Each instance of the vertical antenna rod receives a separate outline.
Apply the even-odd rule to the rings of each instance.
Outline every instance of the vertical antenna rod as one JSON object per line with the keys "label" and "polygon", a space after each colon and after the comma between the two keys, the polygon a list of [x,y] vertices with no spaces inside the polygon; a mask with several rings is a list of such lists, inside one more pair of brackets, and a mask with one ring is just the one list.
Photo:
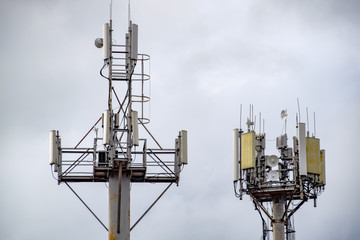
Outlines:
{"label": "vertical antenna rod", "polygon": [[265,119],[263,119],[263,133],[265,133]]}
{"label": "vertical antenna rod", "polygon": [[240,131],[242,129],[241,125],[242,119],[242,104],[240,104]]}
{"label": "vertical antenna rod", "polygon": [[112,0],[110,2],[110,20],[112,20]]}
{"label": "vertical antenna rod", "polygon": [[308,109],[306,106],[307,123],[307,137],[309,137],[309,118],[308,113]]}
{"label": "vertical antenna rod", "polygon": [[300,113],[300,109],[299,98],[297,98],[298,112],[299,117],[298,115],[299,118],[299,122],[301,122]]}
{"label": "vertical antenna rod", "polygon": [[287,134],[287,116],[285,119],[285,134]]}
{"label": "vertical antenna rod", "polygon": [[314,113],[314,137],[316,137],[316,124],[315,115],[315,111]]}
{"label": "vertical antenna rod", "polygon": [[130,0],[128,0],[128,23],[130,27],[131,21],[131,13],[130,4]]}
{"label": "vertical antenna rod", "polygon": [[[252,120],[250,121],[254,122],[254,108],[252,104],[251,109],[251,118]],[[254,126],[255,128],[255,126],[254,124],[253,130],[255,130]]]}
{"label": "vertical antenna rod", "polygon": [[259,114],[259,132],[261,135],[261,111]]}

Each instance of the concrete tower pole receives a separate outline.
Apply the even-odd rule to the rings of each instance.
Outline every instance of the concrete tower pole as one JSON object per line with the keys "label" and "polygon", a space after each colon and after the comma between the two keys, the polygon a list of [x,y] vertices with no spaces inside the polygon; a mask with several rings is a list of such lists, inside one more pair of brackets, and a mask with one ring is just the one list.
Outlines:
{"label": "concrete tower pole", "polygon": [[109,240],[130,240],[130,179],[128,175],[124,171],[121,164],[118,172],[116,171],[112,172],[109,177]]}
{"label": "concrete tower pole", "polygon": [[273,239],[276,240],[284,240],[285,235],[284,228],[284,220],[282,219],[284,212],[284,201],[283,196],[279,195],[273,198],[273,219],[272,223],[273,231]]}

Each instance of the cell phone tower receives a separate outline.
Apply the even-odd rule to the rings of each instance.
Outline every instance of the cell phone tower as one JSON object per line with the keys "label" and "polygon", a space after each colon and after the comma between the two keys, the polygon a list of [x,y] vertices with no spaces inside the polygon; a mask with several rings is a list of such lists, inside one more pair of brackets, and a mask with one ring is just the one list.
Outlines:
{"label": "cell phone tower", "polygon": [[[187,154],[187,131],[181,130],[175,141],[175,148],[163,148],[150,132],[146,126],[150,121],[146,111],[146,105],[151,98],[146,93],[146,87],[151,78],[147,71],[150,59],[150,55],[138,53],[138,26],[130,21],[126,35],[124,45],[115,45],[112,36],[113,30],[111,13],[110,22],[103,25],[103,37],[95,40],[96,47],[103,48],[104,64],[100,71],[100,75],[107,80],[108,88],[108,106],[101,116],[74,148],[62,147],[59,131],[55,130],[50,131],[50,164],[57,177],[58,184],[65,183],[87,207],[87,206],[68,184],[74,182],[103,182],[108,183],[109,201],[109,224],[107,228],[88,207],[92,213],[108,232],[109,240],[130,240],[130,232],[173,183],[179,184],[181,169],[188,163]],[[166,188],[144,214],[130,228],[130,186],[131,182],[142,183],[169,183]],[[88,147],[79,147],[82,142],[94,129],[95,136]],[[98,136],[98,127],[101,123],[103,133]],[[151,139],[140,138],[141,131]],[[152,143],[155,147],[149,147]],[[112,9],[112,2],[109,8]]]}
{"label": "cell phone tower", "polygon": [[[261,217],[263,230],[262,239],[287,240],[295,240],[295,231],[293,217],[294,213],[306,202],[310,199],[314,199],[314,207],[316,207],[316,198],[324,191],[326,182],[325,175],[325,150],[320,149],[320,140],[315,137],[315,126],[314,129],[314,134],[310,137],[305,123],[300,122],[296,116],[296,124],[297,136],[293,136],[293,147],[288,147],[288,138],[286,132],[286,126],[287,110],[282,110],[281,117],[285,123],[285,133],[276,138],[276,147],[280,155],[266,155],[265,150],[266,134],[261,128],[261,114],[260,116],[259,133],[255,133],[255,122],[252,105],[250,105],[249,117],[246,122],[247,126],[247,130],[243,131],[241,127],[233,130],[234,144],[234,188],[236,197],[242,200],[244,194],[249,195]],[[272,229],[267,225],[270,220]],[[263,212],[266,216],[264,220]],[[268,233],[273,232],[272,236]]]}

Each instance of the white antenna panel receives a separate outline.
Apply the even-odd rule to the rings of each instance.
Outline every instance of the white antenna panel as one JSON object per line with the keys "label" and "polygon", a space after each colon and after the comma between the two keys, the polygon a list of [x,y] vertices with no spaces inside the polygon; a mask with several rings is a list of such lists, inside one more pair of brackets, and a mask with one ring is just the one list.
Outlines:
{"label": "white antenna panel", "polygon": [[181,130],[179,134],[180,134],[180,159],[182,164],[188,164],[188,160],[187,139],[187,131],[185,130]]}
{"label": "white antenna panel", "polygon": [[103,51],[104,56],[104,60],[110,58],[110,48],[111,44],[110,39],[110,28],[108,23],[105,23],[103,26],[103,43],[104,53]]}
{"label": "white antenna panel", "polygon": [[279,181],[279,175],[278,171],[274,170],[270,170],[272,171],[269,171],[268,176],[268,180],[271,181]]}
{"label": "white antenna panel", "polygon": [[285,135],[282,135],[276,138],[276,146],[278,149],[287,147],[287,134],[283,134]]}
{"label": "white antenna panel", "polygon": [[50,141],[50,151],[49,153],[50,165],[57,164],[57,160],[58,152],[56,140],[56,130],[51,130],[49,135]]}
{"label": "white antenna panel", "polygon": [[138,48],[138,25],[134,24],[131,24],[131,47],[130,58],[134,60],[137,60]]}
{"label": "white antenna panel", "polygon": [[306,138],[305,133],[306,135],[305,123],[298,123],[297,133],[298,141],[299,160],[299,174],[302,175],[307,175],[307,170],[306,151]]}
{"label": "white antenna panel", "polygon": [[102,116],[103,126],[103,144],[105,145],[109,145],[110,137],[110,112],[109,110],[105,110]]}
{"label": "white antenna panel", "polygon": [[239,128],[238,130],[237,128],[233,130],[233,137],[234,149],[233,147],[234,152],[233,157],[234,155],[234,182],[238,181],[240,178],[240,174],[239,174],[240,169],[239,158],[240,153],[239,140]]}
{"label": "white antenna panel", "polygon": [[275,155],[269,155],[271,156],[266,156],[266,162],[267,166],[272,167],[273,167],[277,166],[279,162],[279,158]]}
{"label": "white antenna panel", "polygon": [[131,114],[132,131],[133,133],[133,145],[135,146],[139,146],[139,142],[138,125],[138,112],[136,111],[132,111]]}

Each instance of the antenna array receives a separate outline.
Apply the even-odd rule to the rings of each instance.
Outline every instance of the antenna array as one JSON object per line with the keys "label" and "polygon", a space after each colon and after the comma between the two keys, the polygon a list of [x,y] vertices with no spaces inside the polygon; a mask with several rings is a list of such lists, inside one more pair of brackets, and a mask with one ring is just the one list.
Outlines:
{"label": "antenna array", "polygon": [[[145,85],[150,81],[150,75],[146,71],[146,66],[150,60],[150,55],[138,53],[138,26],[130,21],[124,45],[115,45],[112,36],[112,19],[103,25],[103,37],[95,40],[96,47],[103,48],[103,55],[104,63],[99,74],[108,81],[108,106],[99,119],[79,143],[74,148],[62,147],[59,131],[55,130],[50,131],[50,163],[57,175],[58,184],[65,183],[76,182],[109,182],[109,239],[116,240],[126,240],[130,239],[130,224],[129,214],[130,210],[130,182],[170,183],[162,195],[172,183],[179,183],[182,166],[188,163],[187,154],[187,130],[181,130],[175,141],[175,148],[162,148],[145,125],[151,121],[146,112],[146,103],[150,102],[150,98],[146,93]],[[92,146],[78,147],[93,129],[95,129],[95,135]],[[98,127],[102,127],[102,136],[98,137]],[[140,135],[145,134],[151,136],[149,140]],[[110,7],[110,16],[112,11],[112,1]]]}
{"label": "antenna array", "polygon": [[[250,128],[253,117],[253,107],[251,104],[249,117],[247,122],[248,128],[246,133],[241,129],[234,129],[233,133],[234,137],[234,187],[236,196],[242,199],[244,194],[248,194],[254,202],[255,206],[262,217],[261,210],[271,221],[272,230],[269,230],[263,218],[263,239],[269,239],[268,231],[273,231],[273,239],[277,240],[290,239],[294,239],[295,231],[292,222],[292,216],[300,207],[304,203],[310,199],[314,199],[314,206],[316,206],[316,199],[325,188],[325,150],[320,149],[320,140],[314,137],[310,137],[306,132],[305,123],[297,122],[296,126],[298,135],[293,137],[293,147],[288,146],[288,138],[285,130],[285,134],[276,138],[276,147],[279,152],[279,156],[265,154],[265,132],[257,134],[254,129]],[[280,115],[285,122],[285,129],[286,129],[287,110],[283,110]],[[270,203],[270,208],[264,207],[265,203]],[[268,210],[272,208],[272,214]],[[238,182],[240,187],[237,189]]]}

